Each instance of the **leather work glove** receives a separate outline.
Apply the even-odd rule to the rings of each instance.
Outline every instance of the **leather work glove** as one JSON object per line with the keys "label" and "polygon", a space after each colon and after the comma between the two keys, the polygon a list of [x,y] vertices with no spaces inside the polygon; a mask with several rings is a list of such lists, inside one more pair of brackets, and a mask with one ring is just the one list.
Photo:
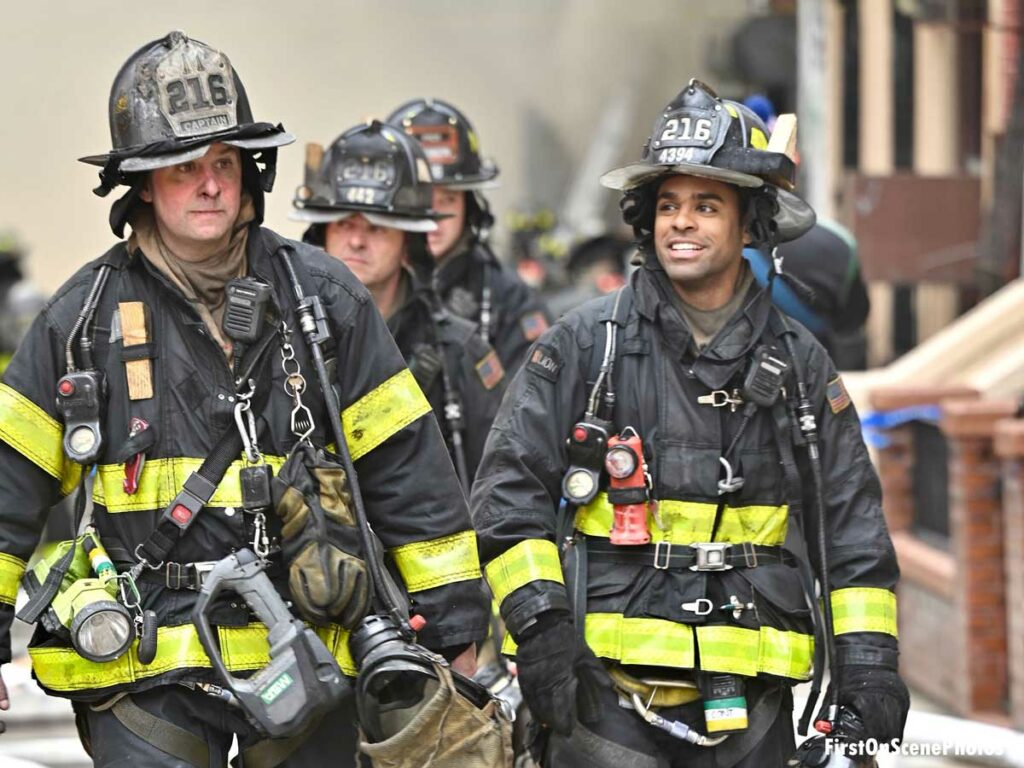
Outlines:
{"label": "leather work glove", "polygon": [[275,509],[282,522],[282,552],[287,570],[292,599],[300,614],[311,622],[322,625],[334,621],[352,630],[369,611],[370,601],[366,564],[362,558],[359,537],[344,469],[325,452],[303,443],[296,446],[273,482]]}
{"label": "leather work glove", "polygon": [[863,734],[846,734],[856,740],[876,739],[879,743],[888,743],[895,739],[902,739],[910,704],[909,691],[897,672],[885,667],[861,665],[842,666],[840,674],[841,681],[839,697],[839,704],[849,708],[859,717],[863,727]]}
{"label": "leather work glove", "polygon": [[550,611],[542,615],[537,623],[524,632],[516,650],[517,675],[525,702],[535,719],[547,725],[563,736],[570,736],[580,711],[596,716],[597,704],[597,690],[607,677],[599,661],[579,639],[567,613],[562,611]]}

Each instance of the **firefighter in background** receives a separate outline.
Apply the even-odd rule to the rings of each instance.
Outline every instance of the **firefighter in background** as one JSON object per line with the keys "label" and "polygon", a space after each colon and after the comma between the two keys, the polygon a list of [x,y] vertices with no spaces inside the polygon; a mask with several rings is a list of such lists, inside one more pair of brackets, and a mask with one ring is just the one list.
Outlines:
{"label": "firefighter in background", "polygon": [[[768,151],[769,131],[753,113],[694,79],[659,114],[641,160],[603,175],[603,185],[622,191],[624,219],[633,229],[643,261],[626,287],[568,313],[540,338],[508,390],[491,433],[470,502],[486,574],[512,639],[522,691],[533,716],[546,726],[535,742],[547,765],[562,768],[712,768],[782,766],[794,753],[791,686],[811,677],[817,629],[837,651],[833,688],[820,719],[854,741],[901,737],[910,699],[897,671],[895,554],[883,518],[878,480],[862,442],[857,414],[828,356],[811,334],[776,311],[742,259],[743,245],[769,247],[800,235],[814,223],[813,211],[791,191],[794,165],[784,152]],[[826,594],[832,626],[812,621],[812,569]]]}
{"label": "firefighter in background", "polygon": [[503,366],[510,374],[518,370],[530,346],[548,327],[550,319],[546,309],[534,290],[529,288],[511,271],[500,263],[489,245],[488,238],[494,220],[483,192],[497,185],[498,167],[480,155],[478,138],[467,118],[453,105],[437,99],[415,99],[404,104],[393,111],[387,120],[418,140],[426,153],[435,186],[432,208],[449,217],[438,221],[438,229],[428,234],[428,244],[439,265],[435,280],[440,295],[452,311],[476,324],[480,333],[496,350]]}
{"label": "firefighter in background", "polygon": [[23,246],[13,232],[0,232],[0,374],[2,374],[33,320],[45,303],[45,298],[25,277],[21,263],[25,254]]}
{"label": "firefighter in background", "polygon": [[435,266],[426,241],[437,231],[442,215],[431,208],[432,190],[431,177],[424,153],[417,142],[393,126],[374,121],[345,131],[328,149],[318,167],[309,169],[307,184],[299,188],[291,218],[312,223],[303,239],[319,246],[346,264],[369,290],[445,434],[453,462],[468,493],[504,389],[504,371],[498,356],[473,323],[448,311],[435,294],[432,283]]}
{"label": "firefighter in background", "polygon": [[[348,636],[369,608],[366,564],[355,541],[347,476],[332,463],[320,476],[307,472],[308,489],[272,499],[269,491],[304,454],[322,456],[333,437],[296,312],[296,281],[318,297],[333,344],[326,354],[368,516],[424,624],[418,640],[470,675],[475,667],[475,644],[487,633],[488,613],[466,502],[427,403],[365,288],[338,259],[262,227],[265,194],[272,188],[278,148],[295,140],[279,125],[254,120],[243,85],[225,54],[178,31],[143,46],[127,60],[115,79],[108,104],[113,150],[83,160],[100,167],[100,196],[127,187],[111,208],[109,223],[119,240],[105,255],[78,270],[40,313],[0,382],[0,663],[11,661],[9,636],[18,584],[39,538],[43,510],[77,487],[82,515],[84,479],[94,472],[92,525],[125,588],[100,595],[107,623],[58,626],[41,621],[29,650],[35,676],[44,691],[73,700],[80,734],[96,765],[224,765],[235,735],[245,764],[354,766],[357,738],[354,703],[350,697],[311,729],[284,744],[270,742],[216,691],[223,682],[211,666],[191,619],[197,593],[215,562],[244,546],[269,560],[267,573],[296,612],[312,622],[344,673],[355,674]],[[266,627],[254,622],[246,605],[225,595],[211,605],[221,654],[231,672],[251,671],[267,664]],[[248,295],[265,297],[265,310],[246,341],[225,321],[228,283],[245,277]],[[203,474],[207,459],[227,453],[234,440],[247,447],[216,481]],[[333,500],[331,526],[315,525],[311,497]],[[0,684],[0,709],[10,705]],[[36,594],[48,595],[46,578]]]}

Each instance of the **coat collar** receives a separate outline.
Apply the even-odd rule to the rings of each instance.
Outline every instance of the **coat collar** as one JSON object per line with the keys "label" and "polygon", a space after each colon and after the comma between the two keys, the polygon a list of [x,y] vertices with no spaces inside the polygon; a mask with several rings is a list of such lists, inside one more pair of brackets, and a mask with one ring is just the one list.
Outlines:
{"label": "coat collar", "polygon": [[760,342],[768,321],[771,305],[766,291],[755,282],[749,289],[745,300],[738,311],[728,320],[723,328],[704,350],[695,355],[691,345],[692,333],[672,299],[673,288],[667,276],[651,255],[645,264],[634,273],[633,282],[638,312],[654,325],[664,340],[664,346],[672,356],[688,365],[694,376],[711,389],[721,389],[744,366],[750,353]]}

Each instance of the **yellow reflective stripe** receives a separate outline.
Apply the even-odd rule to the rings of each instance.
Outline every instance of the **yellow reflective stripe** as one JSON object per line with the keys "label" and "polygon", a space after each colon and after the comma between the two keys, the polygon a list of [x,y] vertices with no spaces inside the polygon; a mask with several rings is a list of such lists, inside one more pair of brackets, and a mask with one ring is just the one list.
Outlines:
{"label": "yellow reflective stripe", "polygon": [[409,370],[404,369],[343,410],[342,416],[346,438],[353,460],[361,458],[386,441],[400,430],[431,411],[431,407]]}
{"label": "yellow reflective stripe", "polygon": [[760,637],[758,631],[740,627],[726,626],[700,626],[696,629],[702,669],[748,676],[755,676],[758,670]]}
{"label": "yellow reflective stripe", "polygon": [[[708,541],[713,527],[717,505],[700,502],[689,502],[674,500],[658,500],[658,513],[662,526],[658,526],[653,515],[648,514],[648,528],[654,541],[669,541],[673,543],[687,544],[697,541]],[[600,537],[609,537],[613,522],[613,506],[608,500],[606,492],[601,492],[593,501],[577,510],[575,520],[576,529],[585,534]]]}
{"label": "yellow reflective stripe", "polygon": [[544,580],[564,584],[559,555],[557,547],[553,542],[541,539],[527,539],[520,542],[490,562],[486,567],[486,576],[494,597],[499,604],[515,590],[533,581]]}
{"label": "yellow reflective stripe", "polygon": [[[718,504],[664,499],[657,502],[657,520],[653,514],[648,516],[648,529],[654,542],[664,541],[685,545],[695,542],[710,541]],[[715,541],[740,543],[747,542],[763,545],[781,545],[785,538],[788,514],[788,506],[751,505],[743,507],[724,507]],[[608,538],[613,522],[613,507],[603,491],[589,504],[576,510],[575,528],[586,535]]]}
{"label": "yellow reflective stripe", "polygon": [[604,613],[590,613],[585,617],[585,635],[587,643],[597,656],[619,660],[624,664],[651,665],[684,668],[692,668],[694,664],[694,645],[692,629],[686,625],[666,620],[646,618],[627,618],[620,614]]}
{"label": "yellow reflective stripe", "polygon": [[715,541],[740,543],[745,542],[768,546],[780,546],[785,542],[788,518],[788,507],[784,505],[777,506],[754,505],[742,507],[724,507]]}
{"label": "yellow reflective stripe", "polygon": [[416,592],[448,584],[480,578],[481,574],[475,531],[469,530],[436,539],[411,543],[394,548],[390,551],[410,593]]}
{"label": "yellow reflective stripe", "polygon": [[11,555],[0,553],[0,603],[14,605],[15,603],[20,580],[26,568],[26,562]]}
{"label": "yellow reflective stripe", "polygon": [[804,680],[809,678],[813,653],[813,639],[810,635],[763,626],[759,630],[730,626],[698,626],[696,631],[702,669],[748,676],[764,673],[790,678]]}
{"label": "yellow reflective stripe", "polygon": [[350,632],[339,625],[332,624],[325,627],[315,627],[314,630],[337,661],[342,672],[347,676],[356,677],[358,670],[349,649],[349,642]]}
{"label": "yellow reflective stripe", "polygon": [[835,635],[853,632],[883,632],[898,638],[896,596],[891,590],[880,588],[844,588],[832,592],[832,605]]}
{"label": "yellow reflective stripe", "polygon": [[813,636],[797,632],[781,630],[772,627],[762,626],[760,630],[761,639],[760,646],[759,672],[790,678],[805,680],[810,678],[814,647]]}
{"label": "yellow reflective stripe", "polygon": [[[157,653],[151,665],[141,665],[137,659],[137,640],[125,654],[112,661],[100,663],[81,658],[71,647],[38,647],[29,649],[35,674],[41,684],[53,690],[68,692],[102,688],[130,683],[164,674],[173,670],[187,668],[208,668],[212,666],[199,640],[193,624],[158,628]],[[221,652],[229,671],[242,671],[260,668],[268,663],[267,628],[261,624],[251,624],[245,627],[218,627],[218,633]],[[355,675],[355,665],[348,650],[348,631],[333,625],[315,629],[337,660],[344,673]]]}
{"label": "yellow reflective stripe", "polygon": [[68,493],[77,483],[81,474],[81,466],[65,459],[63,451],[63,426],[33,402],[6,384],[0,383],[0,439],[52,476],[60,480],[63,493]]}
{"label": "yellow reflective stripe", "polygon": [[[145,462],[136,493],[128,495],[123,488],[124,464],[101,465],[97,467],[97,481],[94,485],[93,496],[95,502],[105,506],[109,512],[115,513],[163,509],[177,496],[187,478],[202,465],[203,459],[191,457],[150,459]],[[242,503],[239,473],[246,463],[239,459],[230,465],[209,503],[213,507],[240,507]],[[285,461],[285,457],[265,455],[264,459],[277,473]]]}
{"label": "yellow reflective stripe", "polygon": [[0,353],[0,375],[4,372],[12,359],[12,355],[8,353]]}
{"label": "yellow reflective stripe", "polygon": [[[800,633],[763,626],[759,630],[727,626],[697,626],[696,643],[699,649],[701,668],[708,671],[733,673],[751,676],[762,673],[798,680],[810,679],[814,645],[812,636]],[[591,649],[600,657],[618,660],[625,664],[654,665],[681,668],[694,668],[694,640],[692,627],[665,620],[644,618],[626,618],[619,614],[592,613],[586,616],[586,640]],[[504,655],[515,656],[516,644],[507,634],[500,650]]]}

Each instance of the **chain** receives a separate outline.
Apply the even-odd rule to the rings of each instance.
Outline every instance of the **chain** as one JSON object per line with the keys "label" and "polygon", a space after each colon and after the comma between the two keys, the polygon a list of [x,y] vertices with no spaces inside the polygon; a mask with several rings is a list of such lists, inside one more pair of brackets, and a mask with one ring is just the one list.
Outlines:
{"label": "chain", "polygon": [[301,367],[295,356],[295,352],[290,342],[290,330],[286,324],[282,322],[281,367],[286,377],[283,386],[286,393],[292,400],[293,404],[290,421],[292,433],[297,437],[300,442],[309,442],[309,438],[315,429],[312,413],[302,400],[302,395],[308,385],[301,371]]}

